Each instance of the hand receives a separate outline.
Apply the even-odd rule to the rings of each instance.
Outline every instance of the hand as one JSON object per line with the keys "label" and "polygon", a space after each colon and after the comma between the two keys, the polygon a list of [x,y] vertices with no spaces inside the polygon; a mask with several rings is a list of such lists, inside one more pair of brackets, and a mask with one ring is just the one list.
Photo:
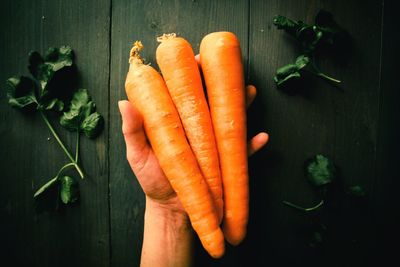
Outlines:
{"label": "hand", "polygon": [[[146,205],[143,242],[141,260],[141,266],[173,266],[177,267],[184,266],[191,266],[192,262],[193,237],[193,233],[189,219],[177,196],[163,172],[153,151],[146,137],[143,126],[143,120],[140,114],[131,103],[125,100],[118,103],[123,122],[122,129],[126,145],[126,154],[128,161],[140,184],[146,196]],[[267,142],[269,137],[267,133],[261,132],[252,138],[248,144],[248,156],[252,155],[264,146]],[[256,95],[256,89],[253,85],[246,86],[246,103],[248,107],[253,101]]]}
{"label": "hand", "polygon": [[[124,100],[119,102],[119,107],[123,123],[122,130],[126,143],[127,159],[141,186],[147,198],[147,201],[151,201],[156,206],[165,208],[184,213],[185,212],[169,182],[163,172],[153,152],[144,132],[142,116],[139,113],[128,101]],[[248,155],[250,156],[263,147],[268,141],[268,134],[261,132],[252,138],[248,144]],[[253,85],[246,86],[246,102],[248,107],[252,103],[256,95],[256,89]]]}

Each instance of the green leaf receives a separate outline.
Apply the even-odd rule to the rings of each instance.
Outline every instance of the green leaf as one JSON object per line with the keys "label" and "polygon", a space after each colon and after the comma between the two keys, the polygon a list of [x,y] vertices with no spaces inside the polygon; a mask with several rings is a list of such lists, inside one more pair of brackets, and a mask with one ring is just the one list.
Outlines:
{"label": "green leaf", "polygon": [[274,17],[273,22],[274,25],[277,26],[278,29],[282,29],[287,31],[292,32],[297,30],[299,26],[298,23],[286,17],[281,15],[278,15]]}
{"label": "green leaf", "polygon": [[64,108],[64,102],[56,98],[52,98],[54,99],[42,100],[39,106],[39,109],[44,110],[53,110],[61,112]]}
{"label": "green leaf", "polygon": [[45,55],[45,63],[51,66],[52,67],[51,69],[55,72],[67,66],[72,66],[73,62],[73,52],[70,46],[62,46],[59,48],[49,48],[46,54]]}
{"label": "green leaf", "polygon": [[274,80],[277,84],[279,86],[283,84],[289,80],[292,80],[296,78],[300,78],[301,76],[300,70],[307,66],[308,62],[310,61],[308,57],[304,55],[300,55],[296,60],[294,64],[289,64],[282,67],[278,69],[275,78],[274,76]]}
{"label": "green leaf", "polygon": [[68,111],[63,114],[60,118],[60,124],[67,129],[71,131],[78,131],[83,132],[87,137],[92,138],[96,137],[100,133],[103,128],[104,120],[102,116],[97,112],[95,112],[95,105],[88,93],[87,89],[78,89],[73,96],[70,106]]}
{"label": "green leaf", "polygon": [[94,138],[98,136],[102,130],[104,124],[104,120],[101,114],[97,112],[95,112],[90,115],[82,122],[81,127],[85,135],[89,138]]}
{"label": "green leaf", "polygon": [[310,61],[309,57],[304,55],[301,55],[296,58],[295,65],[297,66],[298,70],[299,70],[305,67]]}
{"label": "green leaf", "polygon": [[29,63],[28,68],[32,75],[37,81],[40,86],[38,94],[39,109],[44,110],[51,110],[62,111],[64,108],[64,103],[60,98],[62,94],[66,95],[66,92],[60,92],[64,82],[66,81],[59,81],[63,75],[55,75],[61,72],[72,66],[73,62],[73,52],[71,48],[67,46],[62,46],[59,48],[49,48],[44,57],[42,57],[39,53],[34,51],[29,54]]}
{"label": "green leaf", "polygon": [[72,66],[73,62],[73,54],[72,49],[68,46],[63,46],[59,48],[49,48],[44,58],[43,59],[38,52],[34,51],[29,54],[29,64],[28,68],[33,76],[37,79],[40,84],[41,88],[41,95],[45,94],[46,88],[48,84],[53,77],[56,72],[66,67]]}
{"label": "green leaf", "polygon": [[336,169],[332,161],[328,158],[322,155],[316,155],[313,159],[309,160],[306,164],[306,172],[308,180],[314,185],[318,187],[329,184],[335,179]]}
{"label": "green leaf", "polygon": [[343,31],[336,23],[333,19],[332,14],[324,10],[320,10],[316,16],[315,21],[315,25],[310,25],[305,23],[301,21],[297,21],[297,22],[280,15],[276,16],[273,21],[274,25],[279,29],[283,29],[289,34],[293,36],[301,45],[303,49],[303,53],[311,53],[315,51],[321,44],[328,44],[332,45],[337,38],[335,37]]}
{"label": "green leaf", "polygon": [[86,117],[90,115],[93,110],[94,112],[95,105],[91,100],[87,90],[85,89],[80,89],[75,92],[71,101],[70,106],[68,111],[63,113],[63,114],[60,118],[60,124],[65,128],[71,131],[76,131],[80,130],[81,123],[85,120]]}
{"label": "green leaf", "polygon": [[66,204],[75,202],[78,199],[79,195],[79,185],[77,181],[73,178],[69,176],[64,176],[60,178],[60,187],[61,185],[60,192],[60,196],[63,203]]}
{"label": "green leaf", "polygon": [[23,108],[35,105],[37,105],[37,102],[35,94],[35,82],[31,79],[27,77],[22,76],[18,77],[14,76],[6,80],[7,88],[7,94],[8,102],[11,106],[19,108]]}
{"label": "green leaf", "polygon": [[344,30],[340,28],[333,18],[333,16],[331,13],[324,10],[320,10],[316,16],[315,19],[315,24],[319,31],[323,33],[323,42],[327,43],[332,45],[336,40],[338,34],[344,33]]}

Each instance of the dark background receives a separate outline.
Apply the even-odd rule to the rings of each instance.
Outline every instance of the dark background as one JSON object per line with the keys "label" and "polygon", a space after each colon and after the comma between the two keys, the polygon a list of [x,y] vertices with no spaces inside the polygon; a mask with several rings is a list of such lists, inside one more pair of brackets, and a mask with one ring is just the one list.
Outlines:
{"label": "dark background", "polygon": [[[88,88],[106,120],[104,133],[93,142],[82,138],[81,151],[82,164],[89,177],[80,183],[81,197],[79,204],[53,212],[37,212],[32,195],[67,159],[49,133],[39,116],[25,115],[7,105],[4,89],[0,90],[0,229],[2,262],[10,262],[9,266],[139,266],[142,239],[144,196],[126,161],[117,101],[125,98],[124,82],[128,66],[128,54],[133,40],[140,39],[145,44],[144,57],[154,64],[156,37],[163,33],[174,32],[188,39],[197,53],[202,36],[212,31],[227,30],[235,32],[241,41],[247,81],[258,88],[258,96],[248,112],[249,131],[251,135],[265,129],[271,136],[269,145],[250,159],[251,213],[247,239],[238,247],[230,247],[222,260],[211,260],[197,243],[196,260],[198,266],[384,266],[396,255],[397,178],[399,123],[399,87],[397,11],[395,1],[312,0],[238,1],[208,1],[196,0],[164,1],[88,0],[53,1],[7,0],[0,3],[1,38],[0,43],[0,80],[4,81],[13,74],[27,74],[27,55],[32,49],[44,53],[51,46],[70,45],[75,51],[81,87]],[[299,50],[293,40],[272,25],[272,18],[278,14],[312,23],[315,15],[322,8],[332,12],[336,21],[351,35],[348,50],[322,57],[319,62],[321,69],[343,81],[339,88],[313,77],[290,93],[277,90],[272,78],[277,68],[293,61]],[[331,202],[320,214],[306,215],[282,204],[282,200],[289,200],[304,206],[312,206],[320,200],[302,173],[304,160],[318,153],[330,156],[341,171]],[[355,199],[343,193],[348,186],[361,185],[368,195],[364,198]],[[58,131],[72,151],[75,135]],[[322,242],[318,243],[312,238],[316,230],[322,235]],[[319,229],[322,222],[326,228]]]}

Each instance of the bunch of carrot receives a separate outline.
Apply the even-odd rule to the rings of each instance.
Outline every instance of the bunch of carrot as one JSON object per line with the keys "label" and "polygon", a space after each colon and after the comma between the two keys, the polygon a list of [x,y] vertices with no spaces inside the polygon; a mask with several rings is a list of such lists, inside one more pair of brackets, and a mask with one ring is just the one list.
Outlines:
{"label": "bunch of carrot", "polygon": [[162,75],[149,65],[145,65],[139,53],[142,47],[140,42],[136,42],[130,53],[130,65],[125,84],[126,92],[129,100],[139,111],[143,117],[145,131],[161,167],[189,216],[192,225],[204,247],[210,255],[216,258],[221,257],[225,250],[224,239],[235,246],[245,238],[248,216],[248,203],[249,199],[247,158],[245,95],[244,76],[239,39],[231,32],[216,32],[204,36],[200,46],[200,61],[207,92],[207,99],[203,88],[201,75],[191,45],[184,39],[173,34],[165,34],[157,39],[160,43],[156,52],[156,59],[161,71]]}

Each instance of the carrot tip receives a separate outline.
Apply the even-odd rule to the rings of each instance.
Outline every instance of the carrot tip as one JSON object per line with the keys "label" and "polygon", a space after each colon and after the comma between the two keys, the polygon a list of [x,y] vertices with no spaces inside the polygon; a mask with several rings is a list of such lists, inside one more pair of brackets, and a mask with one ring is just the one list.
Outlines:
{"label": "carrot tip", "polygon": [[133,46],[130,51],[129,63],[131,63],[135,61],[142,63],[144,62],[143,58],[141,57],[139,52],[143,49],[143,43],[142,45],[141,41],[138,40],[133,43]]}
{"label": "carrot tip", "polygon": [[166,40],[176,38],[176,33],[169,33],[167,34],[165,33],[161,36],[157,37],[157,41],[160,42],[162,42]]}

